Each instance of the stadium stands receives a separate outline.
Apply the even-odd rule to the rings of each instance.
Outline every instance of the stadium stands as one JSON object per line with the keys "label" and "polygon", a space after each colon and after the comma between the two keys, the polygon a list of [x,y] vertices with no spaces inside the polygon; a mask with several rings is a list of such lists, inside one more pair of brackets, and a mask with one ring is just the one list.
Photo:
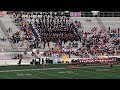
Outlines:
{"label": "stadium stands", "polygon": [[[20,18],[24,17],[25,21],[26,21],[30,24],[31,24],[32,33],[34,33],[35,39],[36,40],[43,42],[42,41],[44,42],[43,45],[45,49],[45,45],[48,41],[51,42],[56,42],[56,41],[60,44],[63,40],[61,39],[63,38],[64,40],[64,45],[66,42],[66,40],[70,40],[72,42],[76,39],[78,41],[80,39],[81,39],[80,41],[79,43],[84,43],[82,42],[81,41],[81,40],[85,41],[87,40],[83,40],[84,38],[87,39],[85,38],[87,37],[83,37],[80,35],[78,34],[82,34],[79,31],[83,30],[83,34],[84,36],[86,32],[89,32],[90,34],[85,36],[89,36],[89,38],[93,36],[95,40],[96,39],[98,39],[92,35],[94,34],[98,35],[97,34],[102,32],[103,27],[99,19],[99,21],[98,22],[96,17],[70,17],[70,19],[69,20],[65,22],[66,26],[67,24],[69,25],[73,25],[71,29],[68,27],[69,31],[68,34],[67,36],[67,32],[65,32],[63,33],[63,31],[64,29],[61,28],[60,30],[59,26],[62,26],[61,24],[63,24],[63,27],[64,27],[64,19],[68,20],[67,19],[67,16],[65,19],[65,16],[63,17],[56,16],[54,17],[47,15],[41,16],[43,15],[24,15],[21,17]],[[98,40],[99,42],[100,38],[103,38],[106,40],[109,38],[104,35],[107,34],[103,32],[103,34],[100,34],[104,36],[102,37],[101,36]],[[76,26],[76,24],[82,25],[80,27]],[[104,25],[104,20],[102,20],[103,16],[101,19]],[[68,35],[69,36],[72,38],[69,39]],[[106,27],[106,23],[105,25],[104,27],[109,28],[107,27]],[[95,45],[98,43],[94,42]],[[58,25],[58,27],[57,27],[54,25]],[[73,32],[73,34],[75,35],[71,36]],[[107,45],[107,44],[105,41],[104,43]],[[33,45],[31,45],[34,47],[37,47]],[[114,17],[110,17],[111,19]],[[53,33],[55,34],[51,34],[51,32]],[[49,20],[50,18],[51,20],[51,21]],[[80,23],[77,22],[81,21],[80,22]],[[68,29],[64,30],[66,31]],[[62,36],[62,32],[63,34],[63,36]],[[61,38],[60,37],[60,36],[63,37]],[[71,33],[70,30],[72,31]],[[77,37],[74,36],[76,36],[77,34]],[[64,46],[63,43],[62,45]],[[105,22],[107,22],[106,20]],[[105,32],[107,32],[106,30]],[[108,19],[109,21],[109,18]],[[21,20],[22,22],[22,19]],[[116,20],[115,21],[116,23]],[[65,39],[64,38],[65,36]],[[77,39],[78,37],[78,40]],[[85,44],[86,46],[86,43]]]}
{"label": "stadium stands", "polygon": [[[120,22],[119,17],[68,17],[64,15],[62,16],[58,15],[51,15],[48,11],[47,13],[42,15],[38,12],[37,13],[29,12],[21,12],[14,12],[12,13],[0,18],[1,21],[4,25],[8,31],[10,38],[11,36],[11,41],[14,46],[12,46],[18,50],[23,48],[25,52],[26,50],[33,52],[32,50],[35,49],[35,57],[38,58],[42,56],[46,57],[50,57],[53,55],[57,55],[61,58],[65,53],[70,59],[71,57],[78,58],[95,58],[100,56],[101,55],[109,56],[110,55],[119,55],[120,51],[120,45],[119,47],[120,39],[119,24]],[[37,50],[41,51],[39,52],[44,52],[43,55],[37,54]],[[9,29],[13,31],[9,33]],[[10,46],[10,42],[8,45]]]}

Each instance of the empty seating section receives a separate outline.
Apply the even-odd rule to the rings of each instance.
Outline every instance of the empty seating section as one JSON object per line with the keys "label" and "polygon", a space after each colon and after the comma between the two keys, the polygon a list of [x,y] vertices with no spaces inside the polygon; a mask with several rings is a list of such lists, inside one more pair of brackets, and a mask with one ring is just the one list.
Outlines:
{"label": "empty seating section", "polygon": [[[71,17],[71,18],[74,22],[75,20],[80,21],[82,25],[81,30],[84,30],[84,32],[91,32],[91,30],[95,27],[97,27],[97,32],[96,32],[97,34],[99,30],[100,32],[101,28],[97,21],[95,17]],[[91,35],[92,34],[88,35],[91,36]],[[90,21],[89,22],[89,20],[90,20]]]}
{"label": "empty seating section", "polygon": [[[10,50],[11,48],[11,46],[8,40],[7,39],[7,38],[4,33],[1,27],[0,28],[0,52],[1,50],[1,49],[5,49]],[[3,39],[4,39],[4,40],[3,41]]]}
{"label": "empty seating section", "polygon": [[111,29],[116,29],[120,27],[119,23],[120,25],[120,18],[118,17],[100,17],[106,27],[106,28],[111,27]]}
{"label": "empty seating section", "polygon": [[16,26],[12,21],[12,19],[10,19],[10,18],[7,14],[7,16],[0,18],[2,22],[5,26],[7,30],[10,28],[12,28],[12,32],[8,34],[11,36],[12,36],[12,34],[19,30]]}

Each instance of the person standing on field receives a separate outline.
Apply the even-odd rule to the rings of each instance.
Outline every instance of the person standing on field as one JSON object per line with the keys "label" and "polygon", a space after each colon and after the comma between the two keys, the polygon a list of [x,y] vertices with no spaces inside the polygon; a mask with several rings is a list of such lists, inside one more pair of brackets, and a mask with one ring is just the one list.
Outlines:
{"label": "person standing on field", "polygon": [[42,58],[42,68],[44,68],[44,58]]}

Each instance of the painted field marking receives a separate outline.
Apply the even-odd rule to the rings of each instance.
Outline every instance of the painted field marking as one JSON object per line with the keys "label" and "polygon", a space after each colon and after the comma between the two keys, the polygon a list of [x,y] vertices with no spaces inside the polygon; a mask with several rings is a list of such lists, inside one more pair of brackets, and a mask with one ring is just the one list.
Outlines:
{"label": "painted field marking", "polygon": [[[77,70],[80,71],[88,72],[96,74],[98,72],[94,72],[87,70]],[[103,75],[116,77],[115,75],[105,74],[106,73],[103,74],[99,73],[99,75]],[[100,76],[96,77],[97,78],[101,78],[102,80],[102,77],[98,77]],[[90,75],[90,77],[91,77],[91,76]]]}
{"label": "painted field marking", "polygon": [[25,74],[21,73],[17,73],[16,71],[16,75],[19,76],[28,76],[33,77],[39,79],[43,79],[45,78],[41,78],[33,75],[29,73]]}
{"label": "painted field marking", "polygon": [[49,75],[60,77],[64,78],[65,80],[65,78],[69,79],[73,79],[68,77],[67,77],[54,74],[51,74],[43,72],[34,71],[34,72],[43,73]]}
{"label": "painted field marking", "polygon": [[[4,71],[0,71],[1,72],[37,71],[37,70],[39,71],[39,70],[57,70],[58,69],[59,70],[59,69],[71,69],[71,68],[44,68],[44,69],[23,69],[23,70],[4,70]],[[86,67],[80,67],[78,68],[79,71],[79,68],[90,68],[90,67],[108,67],[108,65],[107,66],[86,66]],[[68,77],[63,77],[64,76],[54,75],[54,74],[51,74],[52,75],[54,76],[62,77],[62,78],[68,78]],[[108,76],[118,77],[118,76],[108,75],[108,74],[101,74],[101,75],[107,75]],[[2,76],[8,78],[14,79],[15,78],[7,77],[7,76]],[[87,71],[87,72],[95,73],[95,72]],[[114,65],[114,66],[120,66],[120,65]],[[96,77],[96,78],[100,78],[100,77]],[[84,70],[84,73],[86,70]],[[76,74],[76,75],[79,75],[79,74]],[[81,70],[81,69],[80,69]],[[47,74],[48,74],[48,73]],[[75,73],[74,73],[75,74]],[[49,74],[50,75],[50,74]],[[88,76],[87,76],[88,77]],[[91,78],[92,78],[92,77]],[[95,78],[95,77],[94,77]],[[70,79],[70,78],[69,79]]]}

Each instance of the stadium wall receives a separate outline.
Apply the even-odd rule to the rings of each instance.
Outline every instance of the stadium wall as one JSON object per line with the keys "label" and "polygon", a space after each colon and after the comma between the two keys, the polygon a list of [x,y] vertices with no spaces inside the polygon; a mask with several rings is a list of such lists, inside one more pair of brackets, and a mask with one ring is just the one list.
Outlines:
{"label": "stadium wall", "polygon": [[[19,59],[14,59],[16,60],[0,60],[0,66],[4,66],[13,65],[18,65]],[[23,65],[30,65],[30,60],[26,62],[23,62],[26,60],[21,60],[24,61],[20,63]]]}
{"label": "stadium wall", "polygon": [[[0,66],[14,65],[18,65],[19,59],[15,59],[11,60],[0,60]],[[32,60],[33,59],[26,60],[28,59],[23,59],[21,63],[21,65],[30,65],[30,63]],[[67,60],[70,64],[71,63],[71,60],[75,59],[73,60],[82,59],[86,60],[91,58],[67,58],[66,62]],[[120,56],[110,56],[109,57],[114,57],[115,57],[120,60]],[[55,62],[52,64],[56,64],[57,62],[57,58],[56,61],[52,61]],[[50,58],[48,57],[40,57],[45,59],[44,60],[47,58]],[[60,59],[61,63],[63,61],[61,57]],[[105,58],[109,58],[107,57],[109,56],[105,56],[104,57]],[[38,60],[37,58],[36,61]],[[40,63],[42,63],[41,61]]]}

